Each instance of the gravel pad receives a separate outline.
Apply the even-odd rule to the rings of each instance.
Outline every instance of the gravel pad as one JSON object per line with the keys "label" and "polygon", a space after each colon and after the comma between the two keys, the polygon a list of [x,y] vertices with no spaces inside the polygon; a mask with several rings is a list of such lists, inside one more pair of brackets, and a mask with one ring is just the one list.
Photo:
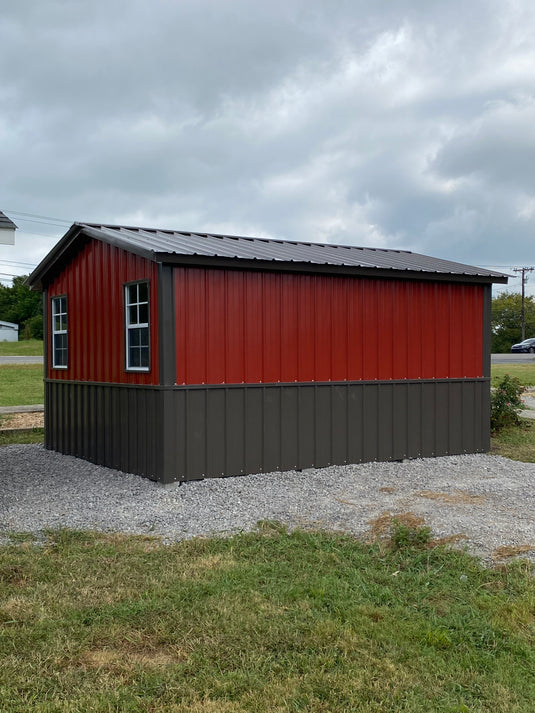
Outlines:
{"label": "gravel pad", "polygon": [[489,455],[466,455],[388,463],[373,463],[205,480],[166,487],[135,475],[119,472],[47,450],[39,445],[14,445],[0,448],[0,532],[23,531],[38,533],[44,528],[71,528],[158,535],[169,541],[204,535],[227,534],[253,529],[259,520],[276,520],[291,526],[327,528],[361,535],[370,529],[370,521],[386,512],[397,513],[412,512],[423,517],[436,537],[464,535],[459,545],[490,562],[500,546],[533,546],[532,550],[521,553],[535,561],[535,466]]}

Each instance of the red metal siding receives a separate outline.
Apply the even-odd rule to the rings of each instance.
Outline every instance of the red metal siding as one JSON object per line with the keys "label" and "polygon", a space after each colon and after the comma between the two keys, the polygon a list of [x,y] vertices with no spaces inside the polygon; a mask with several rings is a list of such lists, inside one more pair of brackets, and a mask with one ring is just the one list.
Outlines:
{"label": "red metal siding", "polygon": [[[50,316],[50,297],[66,294],[68,299],[68,369],[54,369],[49,366],[48,377],[53,379],[140,384],[159,384],[159,373],[157,303],[157,264],[99,241],[92,240],[80,251],[48,287],[49,302],[48,307]],[[150,279],[150,300],[151,372],[125,372],[123,296],[124,283],[143,279]],[[50,338],[48,342],[49,365],[51,365]]]}
{"label": "red metal siding", "polygon": [[467,284],[251,272],[197,268],[175,268],[177,384],[261,383],[450,378],[476,378],[482,376],[483,286]]}

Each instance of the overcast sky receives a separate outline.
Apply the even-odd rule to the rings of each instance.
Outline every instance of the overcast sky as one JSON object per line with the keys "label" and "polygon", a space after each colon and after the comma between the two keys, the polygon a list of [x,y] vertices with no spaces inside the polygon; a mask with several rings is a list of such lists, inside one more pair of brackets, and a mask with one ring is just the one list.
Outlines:
{"label": "overcast sky", "polygon": [[[93,0],[84,4],[65,0],[21,0],[3,4],[0,22],[0,208],[19,225],[16,247],[0,246],[0,272],[21,274],[40,261],[74,220],[408,249],[471,264],[500,267],[535,264],[535,9],[534,0],[378,0],[366,2],[355,0]],[[30,215],[61,219],[56,226],[42,220]]]}

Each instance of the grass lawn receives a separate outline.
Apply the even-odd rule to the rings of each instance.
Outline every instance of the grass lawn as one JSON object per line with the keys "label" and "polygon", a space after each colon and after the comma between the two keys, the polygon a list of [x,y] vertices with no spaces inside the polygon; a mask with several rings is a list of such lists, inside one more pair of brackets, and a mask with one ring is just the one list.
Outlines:
{"label": "grass lawn", "polygon": [[535,421],[526,419],[521,419],[521,426],[506,428],[491,437],[491,453],[495,455],[501,455],[509,459],[525,462],[535,462]]}
{"label": "grass lawn", "polygon": [[[0,446],[16,444],[43,443],[44,441],[44,428],[34,428],[30,431],[23,433],[10,433],[6,431],[0,431]],[[0,428],[2,423],[2,419],[0,416]]]}
{"label": "grass lawn", "polygon": [[0,697],[3,713],[69,711],[163,713],[205,713],[306,711],[312,713],[334,711],[444,713],[470,711],[499,713],[532,712],[535,698],[535,582],[526,563],[514,563],[496,570],[485,569],[464,553],[433,549],[392,549],[383,544],[370,545],[346,536],[298,531],[288,535],[280,526],[265,523],[258,533],[225,539],[198,539],[166,547],[151,539],[62,531],[48,534],[46,542],[36,546],[29,536],[16,536],[12,545],[0,547]]}
{"label": "grass lawn", "polygon": [[492,365],[491,369],[492,381],[492,386],[496,386],[499,381],[507,374],[508,374],[519,379],[520,383],[525,386],[535,386],[535,359],[532,363],[512,364],[502,364]]}
{"label": "grass lawn", "polygon": [[0,341],[0,356],[43,356],[43,340],[28,339],[30,340],[23,340],[15,342]]}
{"label": "grass lawn", "polygon": [[0,365],[0,406],[7,406],[26,405],[43,403],[44,397],[43,372],[43,366],[32,364],[30,365]]}

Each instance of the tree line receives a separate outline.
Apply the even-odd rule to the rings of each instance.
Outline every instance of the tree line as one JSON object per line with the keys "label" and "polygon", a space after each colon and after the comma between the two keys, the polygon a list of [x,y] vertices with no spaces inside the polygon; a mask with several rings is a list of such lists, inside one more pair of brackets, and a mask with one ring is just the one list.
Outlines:
{"label": "tree line", "polygon": [[[491,349],[493,353],[505,353],[510,351],[512,345],[521,341],[522,337],[521,328],[521,313],[522,299],[519,293],[504,292],[492,299],[492,314],[491,318],[492,332],[492,344]],[[535,297],[526,295],[524,302],[525,322],[525,338],[535,338]]]}
{"label": "tree line", "polygon": [[14,277],[12,286],[7,286],[0,284],[0,320],[14,323],[19,325],[19,339],[43,339],[43,302],[42,294],[31,290],[24,284],[27,276]]}

